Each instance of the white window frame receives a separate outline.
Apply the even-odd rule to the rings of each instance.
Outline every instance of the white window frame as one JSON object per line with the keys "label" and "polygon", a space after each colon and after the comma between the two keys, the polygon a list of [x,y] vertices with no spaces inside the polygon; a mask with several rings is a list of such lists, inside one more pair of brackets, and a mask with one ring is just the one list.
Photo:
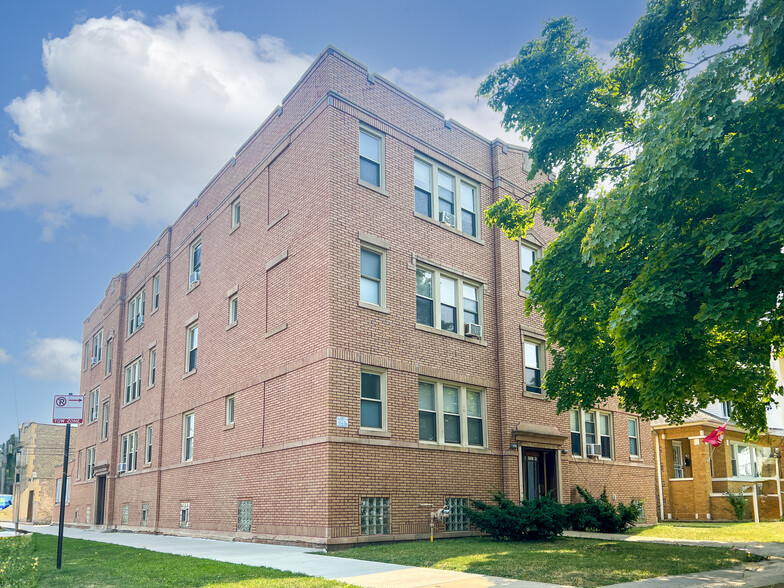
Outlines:
{"label": "white window frame", "polygon": [[606,457],[599,454],[598,459],[604,461],[615,461],[614,415],[611,411],[592,409],[594,410],[585,410],[579,409],[581,432],[581,440],[582,456],[588,458],[587,452],[588,438],[589,434],[587,430],[588,416],[592,415],[593,419],[594,431],[593,435],[594,439],[593,444],[597,444],[601,445],[601,437],[606,436],[601,434],[601,415],[606,415],[609,419],[609,424],[610,456]]}
{"label": "white window frame", "polygon": [[127,333],[129,337],[132,335],[142,327],[144,323],[145,311],[145,289],[143,288],[131,298],[127,305],[128,311],[128,328]]}
{"label": "white window frame", "polygon": [[[58,477],[56,480],[55,501],[55,504],[61,504],[62,484],[62,478]],[[71,477],[70,475],[66,479],[66,490],[65,503],[66,505],[70,504]]]}
{"label": "white window frame", "polygon": [[[546,397],[546,393],[544,385],[547,364],[546,347],[545,342],[539,339],[523,334],[522,350],[523,376],[523,388],[524,394],[540,398]],[[533,389],[529,389],[527,382],[527,370],[539,370],[539,383],[540,381],[539,392]],[[527,351],[527,346],[534,346],[537,351],[538,367],[528,365],[528,361],[531,359]]]}
{"label": "white window frame", "polygon": [[98,421],[98,415],[99,399],[100,389],[101,388],[97,387],[89,392],[88,419],[88,424]]}
{"label": "white window frame", "polygon": [[238,320],[238,292],[229,297],[228,302],[228,320],[229,318],[228,326],[233,326],[237,324]]}
{"label": "white window frame", "polygon": [[[418,437],[419,444],[440,445],[456,447],[488,448],[487,397],[486,390],[477,387],[446,381],[423,377],[418,380],[418,393],[417,398],[419,398],[419,383],[434,385],[435,403],[435,411],[425,410],[420,409],[418,404],[417,422],[419,422],[419,412],[434,412],[436,425],[436,440],[424,440]],[[444,414],[458,414],[458,413],[444,413],[443,389],[445,387],[458,389],[458,404],[460,429],[460,443],[446,442],[444,432]],[[468,419],[482,418],[482,445],[473,445],[468,443]],[[467,395],[468,391],[480,394],[480,401],[481,417],[468,416]]]}
{"label": "white window frame", "polygon": [[236,404],[235,395],[234,394],[226,396],[225,401],[225,426],[229,427],[234,426],[235,422],[235,414]]}
{"label": "white window frame", "polygon": [[139,357],[131,362],[125,367],[124,374],[125,378],[123,392],[123,405],[126,405],[139,399],[141,395],[141,384],[142,362],[142,357]]}
{"label": "white window frame", "polygon": [[107,400],[102,403],[101,408],[101,430],[100,437],[102,441],[108,439],[109,421],[109,400]]}
{"label": "white window frame", "polygon": [[119,463],[125,464],[126,468],[126,472],[131,472],[135,471],[137,467],[138,449],[138,431],[133,431],[121,436],[120,457]]}
{"label": "white window frame", "polygon": [[[416,194],[415,198],[415,211],[417,215],[428,217],[440,222],[439,191],[439,173],[453,179],[453,214],[455,218],[455,223],[442,223],[472,238],[481,239],[481,208],[480,185],[474,181],[448,167],[433,160],[419,153],[415,153],[414,161],[430,167],[430,214],[416,210]],[[473,214],[476,235],[463,230],[463,210]],[[470,192],[464,189],[464,185],[473,191],[473,211],[464,207],[466,196]],[[428,192],[421,187],[422,192]],[[417,187],[415,179],[415,192]]]}
{"label": "white window frame", "polygon": [[159,307],[160,301],[160,272],[154,276],[153,281],[152,293],[153,297],[153,305],[152,312],[156,311]]}
{"label": "white window frame", "polygon": [[76,474],[76,478],[77,480],[81,479],[82,454],[82,450],[79,450],[77,455]]}
{"label": "white window frame", "polygon": [[[731,460],[731,476],[733,479],[746,480],[753,480],[760,477],[761,469],[758,457],[758,447],[747,443],[730,442]],[[750,452],[752,472],[751,476],[740,474],[740,452],[746,449]]]}
{"label": "white window frame", "polygon": [[[414,317],[418,325],[441,332],[459,336],[465,339],[465,328],[464,287],[475,288],[477,293],[478,318],[480,327],[482,327],[482,340],[485,340],[483,303],[484,297],[484,284],[463,277],[424,263],[417,263],[416,269],[417,273],[417,282],[415,286],[417,298],[428,299],[425,295],[420,295],[417,287],[419,272],[429,272],[432,278],[431,283],[433,325],[418,322],[418,316]],[[457,325],[457,332],[441,328],[442,324],[442,308],[443,302],[441,296],[441,278],[455,282]]]}
{"label": "white window frame", "polygon": [[[200,236],[192,242],[189,248],[189,276],[188,283],[189,287],[194,287],[200,283],[201,279],[202,257],[202,238]],[[199,259],[198,266],[195,262],[195,254],[198,248],[199,254]]]}
{"label": "white window frame", "polygon": [[182,528],[189,528],[189,518],[190,502],[181,502],[180,508],[180,512],[179,527]]}
{"label": "white window frame", "polygon": [[[534,260],[532,263],[540,260],[542,256],[542,250],[540,246],[528,241],[520,240],[518,250],[519,253],[520,293],[526,297],[529,293],[527,284],[530,283],[531,272],[530,267],[526,270],[524,267],[525,253],[533,252],[534,256]],[[527,276],[527,279],[523,276]]]}
{"label": "white window frame", "polygon": [[195,442],[195,413],[193,410],[183,414],[182,437],[182,451],[181,460],[183,463],[193,461],[194,457],[193,457]]}
{"label": "white window frame", "polygon": [[[628,417],[628,424],[634,423],[635,431],[636,434],[633,437],[630,430],[629,434],[629,447],[630,457],[634,457],[637,458],[641,457],[640,436],[640,420],[636,417]],[[632,452],[632,439],[635,439],[637,448],[636,454]]]}
{"label": "white window frame", "polygon": [[721,409],[722,417],[730,419],[731,417],[733,407],[731,401],[725,401],[721,402]]}
{"label": "white window frame", "polygon": [[[583,422],[582,415],[580,410],[569,410],[570,420],[570,450],[572,454],[581,457],[585,455],[583,428]],[[572,438],[575,434],[579,436],[579,453],[574,453],[574,442]]]}
{"label": "white window frame", "polygon": [[[599,440],[599,444],[601,444],[602,437],[609,437],[609,457],[602,455],[598,458],[600,459],[612,461],[615,455],[614,448],[614,430],[613,415],[611,412],[598,410],[593,411],[597,416],[597,435]],[[602,435],[602,417],[607,417],[609,430],[609,435]]]}
{"label": "white window frame", "polygon": [[83,371],[87,371],[89,366],[90,358],[89,360],[90,352],[90,342],[86,341],[84,344],[83,361]]}
{"label": "white window frame", "polygon": [[92,348],[91,365],[95,365],[101,361],[103,356],[103,331],[101,328],[93,337]]}
{"label": "white window frame", "polygon": [[153,425],[147,425],[145,432],[145,451],[144,464],[151,464],[152,460],[153,440]]}
{"label": "white window frame", "polygon": [[154,386],[156,382],[157,360],[157,347],[153,346],[149,351],[148,381],[148,389]]}
{"label": "white window frame", "polygon": [[[683,452],[682,442],[678,440],[674,440],[671,444],[672,448],[673,476],[674,479],[683,479],[685,476],[685,462]],[[675,448],[677,447],[680,459],[680,463],[677,463],[675,457]]]}
{"label": "white window frame", "polygon": [[[360,373],[360,430],[387,431],[387,374],[386,370],[374,368],[366,366],[362,366]],[[362,403],[368,402],[381,405],[381,427],[373,427],[362,425],[361,415]],[[362,374],[368,374],[380,377],[380,399],[367,398],[362,396]]]}
{"label": "white window frame", "polygon": [[[368,306],[375,309],[386,309],[386,264],[387,250],[383,248],[368,243],[364,241],[360,241],[360,291],[359,300],[361,306]],[[362,254],[363,250],[376,255],[380,256],[380,279],[374,276],[362,274]],[[366,280],[378,283],[379,293],[379,304],[362,299],[362,280]]]}
{"label": "white window frame", "polygon": [[85,468],[85,480],[92,480],[95,476],[96,447],[94,446],[86,449]]}
{"label": "white window frame", "polygon": [[[358,157],[357,161],[358,165],[358,173],[357,177],[360,184],[377,190],[385,190],[385,135],[376,130],[360,124],[359,129],[357,148],[358,148]],[[379,154],[378,152],[379,161],[374,161],[368,157],[364,157],[361,153],[361,140],[362,133],[379,141]],[[361,179],[361,162],[362,158],[379,166],[379,185]]]}
{"label": "white window frame", "polygon": [[106,353],[105,372],[104,376],[107,377],[111,375],[112,369],[113,342],[109,339],[106,344]]}
{"label": "white window frame", "polygon": [[186,329],[186,341],[185,372],[186,374],[194,371],[197,369],[198,361],[198,322],[193,322]]}
{"label": "white window frame", "polygon": [[239,227],[241,222],[241,199],[237,198],[231,205],[231,228],[233,229]]}

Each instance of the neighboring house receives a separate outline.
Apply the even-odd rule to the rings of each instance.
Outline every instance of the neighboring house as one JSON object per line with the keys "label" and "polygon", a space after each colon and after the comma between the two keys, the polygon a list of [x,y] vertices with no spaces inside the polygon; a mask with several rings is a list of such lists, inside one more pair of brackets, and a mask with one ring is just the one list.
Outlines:
{"label": "neighboring house", "polygon": [[[727,498],[727,491],[737,494],[741,493],[748,498],[748,516],[753,517],[754,489],[755,484],[760,519],[778,520],[784,517],[784,481],[781,456],[784,449],[784,429],[771,427],[753,443],[744,441],[746,431],[736,426],[731,419],[731,403],[725,402],[711,405],[690,417],[681,425],[669,425],[662,419],[653,422],[654,442],[660,462],[657,490],[659,518],[663,520],[732,520],[734,516]],[[725,422],[729,423],[722,444],[715,448],[704,442],[703,438]]]}
{"label": "neighboring house", "polygon": [[60,497],[59,492],[55,497],[55,492],[60,486],[62,479],[55,480],[56,471],[62,470],[65,444],[65,426],[28,422],[19,426],[19,430],[16,461],[16,479],[18,483],[15,489],[16,502],[14,515],[18,514],[19,520],[37,524],[47,524],[52,522],[52,511],[54,502],[59,503]]}
{"label": "neighboring house", "polygon": [[436,532],[449,537],[470,532],[462,506],[499,488],[517,500],[549,495],[563,502],[578,500],[577,484],[597,494],[605,487],[613,500],[643,500],[648,521],[655,521],[653,448],[650,426],[612,401],[595,410],[558,414],[542,385],[549,360],[541,318],[524,314],[530,268],[556,234],[538,221],[525,242],[513,242],[483,224],[483,209],[506,194],[522,197],[547,178],[528,181],[526,150],[481,138],[331,47],[323,52],[285,99],[172,226],[167,227],[131,269],[112,278],[101,303],[84,322],[81,390],[85,397],[85,423],[76,431],[77,455],[67,521],[72,524],[326,545],[428,536],[431,510],[448,505],[454,514]]}

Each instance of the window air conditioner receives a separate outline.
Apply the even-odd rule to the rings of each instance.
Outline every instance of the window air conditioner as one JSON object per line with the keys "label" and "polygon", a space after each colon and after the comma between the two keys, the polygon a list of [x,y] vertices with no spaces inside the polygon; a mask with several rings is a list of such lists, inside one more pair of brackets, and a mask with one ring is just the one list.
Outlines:
{"label": "window air conditioner", "polygon": [[482,326],[477,324],[471,323],[466,323],[464,326],[464,332],[465,336],[469,337],[473,337],[481,339],[482,337]]}
{"label": "window air conditioner", "polygon": [[439,211],[439,222],[443,223],[448,224],[454,227],[455,225],[455,215],[452,214],[445,211]]}
{"label": "window air conditioner", "polygon": [[593,456],[597,457],[601,456],[601,444],[586,444],[586,455],[589,457]]}
{"label": "window air conditioner", "polygon": [[90,361],[91,365],[95,365],[98,361],[97,357],[92,357]]}
{"label": "window air conditioner", "polygon": [[189,280],[189,284],[193,284],[200,281],[200,271],[195,271],[190,274]]}
{"label": "window air conditioner", "polygon": [[127,467],[125,463],[119,463],[118,466],[118,474],[123,473],[124,473],[127,471]]}

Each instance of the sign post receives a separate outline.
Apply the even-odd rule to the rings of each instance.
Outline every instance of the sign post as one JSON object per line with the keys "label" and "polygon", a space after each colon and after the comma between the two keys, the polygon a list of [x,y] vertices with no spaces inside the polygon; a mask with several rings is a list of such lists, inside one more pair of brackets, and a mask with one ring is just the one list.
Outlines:
{"label": "sign post", "polygon": [[66,423],[66,429],[63,468],[63,475],[61,488],[56,568],[61,570],[65,511],[67,491],[69,450],[71,424],[81,424],[83,420],[83,409],[84,397],[75,395],[59,395],[54,397],[53,416],[53,423],[59,424]]}

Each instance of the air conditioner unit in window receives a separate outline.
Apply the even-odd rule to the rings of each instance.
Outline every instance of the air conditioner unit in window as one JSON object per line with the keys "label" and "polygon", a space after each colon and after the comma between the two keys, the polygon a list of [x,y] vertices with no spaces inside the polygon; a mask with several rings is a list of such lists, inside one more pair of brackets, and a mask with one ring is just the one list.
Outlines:
{"label": "air conditioner unit in window", "polygon": [[98,361],[97,357],[92,357],[90,361],[90,363],[91,365],[95,365]]}
{"label": "air conditioner unit in window", "polygon": [[464,332],[465,336],[477,338],[482,339],[482,326],[477,324],[471,323],[466,323],[464,326]]}
{"label": "air conditioner unit in window", "polygon": [[190,274],[189,280],[189,284],[193,284],[199,282],[200,280],[200,271],[195,271]]}
{"label": "air conditioner unit in window", "polygon": [[137,328],[141,327],[144,323],[144,319],[142,315],[137,315],[136,320],[136,328]]}
{"label": "air conditioner unit in window", "polygon": [[439,222],[443,223],[448,224],[454,227],[455,225],[455,215],[444,211],[439,211]]}
{"label": "air conditioner unit in window", "polygon": [[602,452],[601,448],[601,444],[586,444],[586,455],[589,457],[600,457]]}
{"label": "air conditioner unit in window", "polygon": [[118,469],[118,474],[123,473],[124,473],[127,471],[127,467],[125,463],[119,463],[118,466],[117,471]]}

